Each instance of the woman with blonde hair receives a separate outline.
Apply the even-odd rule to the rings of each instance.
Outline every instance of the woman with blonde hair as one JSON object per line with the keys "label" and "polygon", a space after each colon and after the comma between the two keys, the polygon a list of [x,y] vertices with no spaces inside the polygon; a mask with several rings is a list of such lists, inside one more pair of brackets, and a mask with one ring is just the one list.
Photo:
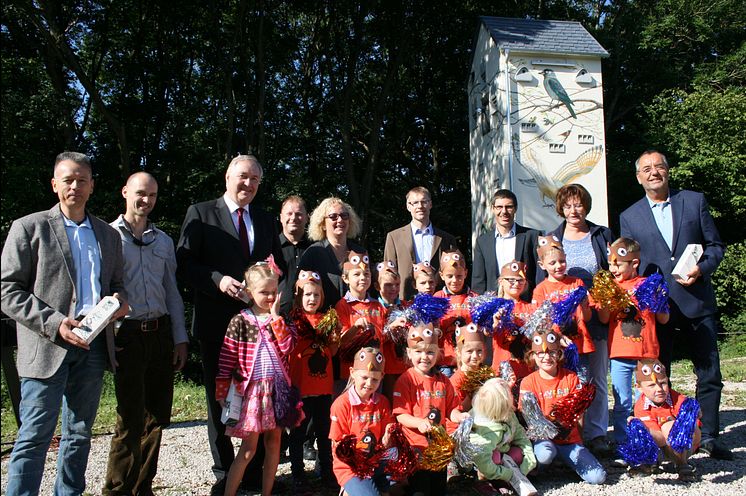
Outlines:
{"label": "woman with blonde hair", "polygon": [[342,280],[341,264],[347,259],[347,254],[351,249],[359,253],[367,252],[364,248],[350,240],[357,237],[361,230],[361,220],[352,207],[341,199],[336,197],[328,197],[319,204],[311,214],[308,227],[309,237],[314,243],[306,249],[299,262],[298,269],[317,272],[321,277],[323,290],[325,296],[322,311],[334,306],[345,294],[347,289]]}

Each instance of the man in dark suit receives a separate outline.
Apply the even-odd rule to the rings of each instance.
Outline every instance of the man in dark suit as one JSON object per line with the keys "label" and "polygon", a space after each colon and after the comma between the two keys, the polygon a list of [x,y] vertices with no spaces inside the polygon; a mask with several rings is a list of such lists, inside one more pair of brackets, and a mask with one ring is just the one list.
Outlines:
{"label": "man in dark suit", "polygon": [[450,234],[433,226],[430,220],[430,212],[433,204],[430,193],[425,187],[415,187],[406,194],[407,209],[411,215],[412,220],[409,224],[388,233],[386,239],[384,253],[384,259],[396,262],[401,280],[400,295],[400,300],[407,300],[413,297],[416,293],[413,280],[413,265],[425,261],[429,262],[437,273],[441,251],[457,247],[455,238]]}
{"label": "man in dark suit", "polygon": [[[670,372],[674,331],[682,343],[687,343],[697,378],[697,396],[702,412],[702,441],[699,449],[717,459],[732,459],[732,454],[717,441],[720,429],[719,411],[722,386],[717,340],[718,326],[715,297],[710,278],[724,256],[725,247],[721,240],[703,195],[697,192],[669,189],[669,167],[665,155],[651,149],[643,153],[635,163],[637,179],[647,194],[620,215],[621,235],[636,240],[641,247],[639,272],[644,275],[659,272],[663,274],[668,285],[671,316],[668,325],[658,325],[657,332],[660,348],[660,359]],[[700,244],[705,250],[699,261],[683,279],[673,278],[672,272],[688,244]]]}
{"label": "man in dark suit", "polygon": [[502,266],[514,259],[525,263],[527,284],[526,290],[522,296],[526,301],[530,301],[534,286],[543,279],[543,271],[537,271],[536,255],[537,241],[539,231],[523,227],[514,222],[518,206],[517,198],[512,191],[505,189],[499,189],[493,196],[491,206],[495,220],[495,228],[483,233],[478,237],[474,251],[471,289],[476,292],[494,291],[498,289],[497,280]]}
{"label": "man in dark suit", "polygon": [[122,246],[119,236],[113,228],[87,211],[86,205],[93,188],[92,167],[87,155],[75,152],[63,152],[56,157],[52,187],[60,202],[49,210],[31,214],[13,222],[2,250],[2,311],[17,322],[18,354],[18,371],[21,378],[20,427],[5,477],[7,494],[38,494],[45,467],[45,459],[62,408],[62,435],[59,445],[55,494],[83,494],[85,487],[85,473],[91,444],[91,431],[98,407],[107,357],[114,366],[113,326],[109,326],[89,344],[72,331],[106,294],[120,297],[120,307],[111,320],[123,317],[129,307],[124,299]]}
{"label": "man in dark suit", "polygon": [[[239,155],[231,161],[226,172],[226,191],[222,198],[191,205],[186,213],[177,250],[177,277],[192,289],[194,305],[192,328],[193,337],[199,340],[208,410],[208,437],[214,462],[213,471],[217,480],[213,488],[213,494],[223,494],[224,479],[234,458],[232,442],[224,433],[225,427],[220,421],[221,408],[215,398],[215,379],[218,368],[218,358],[229,320],[244,307],[242,285],[246,268],[272,255],[284,272],[285,267],[274,217],[256,207],[250,205],[256,194],[262,178],[263,170],[258,160],[253,155]],[[248,467],[246,477],[255,477],[261,473],[262,456],[257,452],[257,462]],[[256,479],[250,480],[255,486]]]}

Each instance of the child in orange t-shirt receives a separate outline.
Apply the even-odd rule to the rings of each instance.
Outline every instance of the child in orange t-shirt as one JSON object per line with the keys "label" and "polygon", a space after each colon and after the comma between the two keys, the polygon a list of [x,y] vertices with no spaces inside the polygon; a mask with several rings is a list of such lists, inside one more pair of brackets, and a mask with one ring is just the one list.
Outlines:
{"label": "child in orange t-shirt", "polygon": [[[399,298],[400,285],[401,281],[396,265],[393,260],[377,263],[376,270],[377,281],[375,286],[380,294],[378,300],[386,310],[385,319],[387,321],[392,311],[401,309],[403,305]],[[402,348],[397,351],[396,343],[382,336],[381,348],[386,358],[386,369],[382,389],[383,394],[391,401],[394,385],[399,376],[408,368],[408,362]]]}
{"label": "child in orange t-shirt", "polygon": [[[458,411],[459,401],[450,382],[437,368],[440,349],[438,345],[439,331],[433,328],[432,324],[417,323],[410,328],[407,339],[407,354],[413,365],[398,378],[394,390],[394,414],[403,427],[403,432],[412,447],[423,451],[428,445],[427,433],[431,431],[434,425],[444,424],[448,432],[455,430],[456,424],[468,415]],[[409,486],[412,493],[420,492],[429,495],[445,495],[447,471],[436,472],[425,470],[419,470],[409,477]]]}
{"label": "child in orange t-shirt", "polygon": [[599,320],[603,323],[609,323],[609,351],[611,380],[614,400],[613,413],[614,439],[619,444],[626,440],[626,422],[633,409],[634,393],[632,386],[633,375],[639,359],[648,358],[654,359],[658,357],[659,349],[655,327],[657,322],[666,323],[669,317],[668,313],[653,314],[650,310],[639,311],[633,292],[644,279],[636,274],[640,259],[640,245],[634,240],[627,238],[619,238],[612,243],[608,249],[609,269],[618,285],[629,294],[633,304],[617,314],[611,316],[608,310],[602,308],[598,310]]}
{"label": "child in orange t-shirt", "polygon": [[498,284],[498,297],[510,300],[514,302],[511,318],[514,327],[503,330],[501,317],[499,313],[495,314],[493,324],[493,345],[492,368],[501,375],[500,363],[507,360],[511,366],[514,376],[510,381],[511,385],[519,381],[533,371],[533,367],[527,364],[525,355],[528,343],[519,330],[535,310],[536,306],[522,300],[521,295],[527,286],[525,263],[514,260],[502,266]]}
{"label": "child in orange t-shirt", "polygon": [[456,347],[457,369],[449,379],[460,402],[459,411],[466,412],[471,411],[472,401],[471,395],[466,395],[459,389],[467,376],[467,373],[475,371],[483,365],[485,351],[484,338],[484,334],[478,328],[476,324],[473,323],[456,329]]}
{"label": "child in orange t-shirt", "polygon": [[296,345],[289,357],[290,373],[292,384],[298,388],[301,394],[305,418],[300,425],[291,430],[289,438],[289,446],[292,475],[296,489],[304,489],[308,487],[303,458],[303,446],[310,421],[317,441],[319,465],[322,481],[329,483],[333,481],[331,444],[329,440],[329,411],[332,404],[333,386],[332,356],[336,354],[338,344],[336,335],[329,336],[326,340],[316,332],[315,327],[325,315],[317,311],[323,304],[324,296],[320,276],[317,272],[300,270],[295,286],[294,307],[290,314],[298,335]]}
{"label": "child in orange t-shirt", "polygon": [[443,349],[443,356],[439,364],[441,372],[450,377],[454,371],[456,363],[454,334],[457,326],[462,326],[471,322],[471,318],[467,299],[476,295],[466,284],[467,270],[464,256],[458,249],[442,251],[440,259],[440,270],[439,274],[444,283],[443,289],[435,293],[434,296],[448,298],[450,303],[450,310],[441,318],[440,327],[443,333],[440,344]]}
{"label": "child in orange t-shirt", "polygon": [[[520,384],[521,396],[523,392],[531,392],[536,396],[540,409],[545,416],[549,415],[555,403],[575,390],[582,387],[577,375],[573,372],[561,366],[562,354],[559,335],[553,330],[535,332],[532,336],[531,352],[528,357],[535,362],[537,370],[523,379]],[[563,438],[541,439],[534,441],[534,452],[540,468],[549,465],[557,455],[585,481],[592,484],[602,484],[606,477],[606,472],[591,452],[583,446],[579,429],[577,423]],[[519,408],[523,410],[523,397],[519,401]]]}
{"label": "child in orange t-shirt", "polygon": [[374,286],[379,295],[378,300],[386,309],[397,306],[400,306],[402,302],[399,298],[401,279],[398,273],[396,263],[390,260],[379,262],[376,267],[376,279]]}
{"label": "child in orange t-shirt", "polygon": [[636,383],[642,394],[634,405],[634,416],[644,423],[658,446],[663,449],[665,455],[674,462],[680,479],[691,480],[696,476],[696,470],[688,461],[688,457],[699,448],[701,432],[698,426],[694,428],[691,451],[687,450],[682,453],[678,453],[672,449],[668,442],[668,437],[675,420],[678,416],[681,407],[687,397],[669,388],[669,383],[665,366],[658,359],[641,359],[636,366]]}
{"label": "child in orange t-shirt", "polygon": [[[532,303],[538,307],[546,300],[556,303],[564,299],[574,290],[584,284],[580,278],[567,275],[567,266],[566,257],[561,243],[554,235],[548,236],[539,236],[537,249],[538,259],[538,265],[547,272],[547,278],[537,285],[533,292]],[[570,340],[577,346],[578,354],[582,355],[595,351],[595,347],[586,325],[592,314],[587,298],[577,308],[570,324],[561,329],[555,329],[563,335],[562,344],[565,348]]]}
{"label": "child in orange t-shirt", "polygon": [[339,484],[348,495],[352,496],[384,493],[389,489],[389,482],[379,466],[371,478],[363,479],[355,475],[353,469],[337,457],[336,446],[346,436],[351,434],[357,436],[358,444],[363,443],[372,449],[379,440],[384,447],[389,444],[388,427],[393,421],[389,400],[377,391],[383,376],[385,361],[383,354],[377,348],[365,347],[356,352],[352,365],[349,370],[349,382],[347,387],[331,406],[331,428],[329,434],[335,449],[333,461],[334,473]]}
{"label": "child in orange t-shirt", "polygon": [[334,305],[338,315],[341,328],[340,347],[340,372],[341,380],[334,386],[338,392],[343,388],[349,376],[349,367],[353,364],[349,357],[362,346],[380,346],[383,327],[385,323],[386,310],[380,302],[368,296],[368,291],[371,285],[371,273],[368,254],[350,251],[347,258],[342,267],[342,279],[349,288],[345,296]]}

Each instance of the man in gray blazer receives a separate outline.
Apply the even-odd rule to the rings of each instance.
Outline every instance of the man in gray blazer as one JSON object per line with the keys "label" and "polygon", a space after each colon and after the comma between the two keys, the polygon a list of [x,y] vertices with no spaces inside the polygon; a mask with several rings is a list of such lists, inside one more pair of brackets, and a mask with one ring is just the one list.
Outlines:
{"label": "man in gray blazer", "polygon": [[454,236],[433,226],[430,220],[430,212],[433,204],[430,193],[425,187],[415,187],[406,194],[407,210],[411,213],[412,221],[408,224],[392,231],[387,234],[384,252],[384,260],[390,260],[396,263],[401,280],[400,293],[400,300],[407,300],[413,297],[416,292],[413,281],[413,265],[425,261],[429,262],[437,273],[441,251],[453,248],[457,248]]}
{"label": "man in gray blazer", "polygon": [[[702,412],[702,418],[700,450],[715,458],[731,460],[734,456],[717,441],[720,432],[719,412],[722,386],[719,356],[717,345],[718,324],[715,296],[710,277],[724,256],[725,248],[710,213],[703,194],[692,191],[670,189],[669,184],[669,167],[666,157],[658,151],[648,149],[635,162],[637,180],[645,191],[645,196],[622,213],[620,217],[621,236],[635,239],[641,246],[639,273],[646,276],[656,272],[662,273],[668,285],[671,316],[668,324],[656,326],[660,350],[660,361],[670,370],[674,337],[688,348],[697,378],[696,393]],[[701,244],[704,251],[698,262],[683,279],[674,279],[672,272],[688,244]]]}
{"label": "man in gray blazer", "polygon": [[1,310],[17,322],[18,348],[18,369],[21,380],[20,427],[8,467],[6,495],[38,494],[46,456],[62,406],[62,437],[59,445],[55,494],[82,494],[85,488],[85,473],[90,447],[91,430],[98,406],[107,354],[113,366],[113,334],[111,325],[89,345],[72,331],[103,296],[114,294],[122,304],[113,319],[125,316],[128,306],[124,299],[122,250],[119,236],[109,225],[86,211],[86,203],[93,189],[92,169],[88,157],[80,153],[66,152],[57,155],[51,184],[60,201],[52,209],[32,214],[12,222],[2,254]]}

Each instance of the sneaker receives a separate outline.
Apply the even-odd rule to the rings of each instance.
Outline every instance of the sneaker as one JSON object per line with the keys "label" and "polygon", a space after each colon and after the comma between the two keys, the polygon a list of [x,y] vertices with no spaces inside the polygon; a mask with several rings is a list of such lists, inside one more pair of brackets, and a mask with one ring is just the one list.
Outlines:
{"label": "sneaker", "polygon": [[722,446],[720,442],[714,439],[710,439],[701,443],[698,451],[706,454],[712,458],[722,460],[727,460],[729,461],[734,459],[732,452],[726,448]]}
{"label": "sneaker", "polygon": [[629,465],[623,458],[619,457],[617,457],[610,462],[610,465],[616,467],[625,468],[629,467]]}
{"label": "sneaker", "polygon": [[588,449],[597,457],[610,457],[614,455],[614,449],[606,438],[605,436],[598,436],[590,441],[588,444]]}
{"label": "sneaker", "polygon": [[696,469],[694,466],[688,463],[677,466],[678,479],[682,481],[695,481],[698,477]]}
{"label": "sneaker", "polygon": [[313,445],[306,442],[303,446],[303,456],[304,460],[308,460],[311,461],[316,460],[317,455],[317,451],[313,446]]}

